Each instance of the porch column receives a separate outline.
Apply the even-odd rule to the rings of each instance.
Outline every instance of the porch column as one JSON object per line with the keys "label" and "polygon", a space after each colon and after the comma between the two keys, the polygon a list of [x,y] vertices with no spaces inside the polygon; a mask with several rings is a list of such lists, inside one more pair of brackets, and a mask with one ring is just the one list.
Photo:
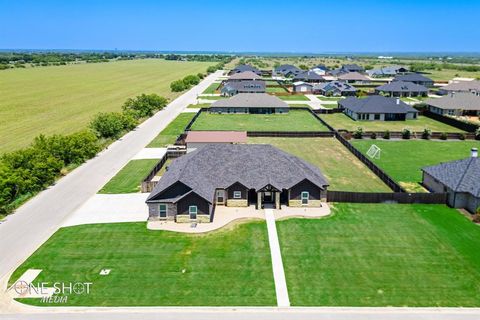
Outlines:
{"label": "porch column", "polygon": [[261,192],[257,192],[257,209],[261,209],[261,205],[262,201],[261,196],[262,193]]}
{"label": "porch column", "polygon": [[280,204],[280,192],[275,192],[275,205],[276,209],[281,209]]}

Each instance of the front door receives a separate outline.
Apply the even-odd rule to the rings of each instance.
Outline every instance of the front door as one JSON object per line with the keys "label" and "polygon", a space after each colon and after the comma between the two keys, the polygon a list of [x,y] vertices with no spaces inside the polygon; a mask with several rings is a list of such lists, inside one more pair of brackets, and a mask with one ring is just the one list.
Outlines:
{"label": "front door", "polygon": [[273,196],[272,192],[264,192],[263,197],[264,195],[263,200],[263,202],[266,203],[272,203],[273,201]]}
{"label": "front door", "polygon": [[225,191],[223,190],[217,190],[216,197],[217,199],[216,200],[217,204],[224,204],[225,198]]}

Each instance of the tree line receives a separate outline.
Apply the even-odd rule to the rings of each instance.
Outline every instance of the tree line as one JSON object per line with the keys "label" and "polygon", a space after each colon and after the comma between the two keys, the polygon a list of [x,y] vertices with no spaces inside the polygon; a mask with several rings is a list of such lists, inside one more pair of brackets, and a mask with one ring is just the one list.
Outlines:
{"label": "tree line", "polygon": [[[195,75],[188,75],[181,79],[171,82],[170,87],[172,92],[181,92],[189,89],[193,86],[198,84],[205,76],[205,74],[201,73],[199,73]],[[222,70],[225,66],[225,62],[221,62],[213,66],[208,67],[207,70],[207,74],[213,73],[214,72],[218,70]]]}

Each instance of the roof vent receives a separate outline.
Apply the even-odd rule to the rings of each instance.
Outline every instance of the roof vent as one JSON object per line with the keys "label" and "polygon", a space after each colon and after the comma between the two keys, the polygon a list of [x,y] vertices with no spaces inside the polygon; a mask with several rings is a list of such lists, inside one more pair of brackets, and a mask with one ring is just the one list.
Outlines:
{"label": "roof vent", "polygon": [[471,151],[471,157],[473,158],[477,158],[478,156],[478,149],[476,148],[472,148]]}
{"label": "roof vent", "polygon": [[399,105],[400,103],[400,98],[397,97],[396,100],[396,104]]}

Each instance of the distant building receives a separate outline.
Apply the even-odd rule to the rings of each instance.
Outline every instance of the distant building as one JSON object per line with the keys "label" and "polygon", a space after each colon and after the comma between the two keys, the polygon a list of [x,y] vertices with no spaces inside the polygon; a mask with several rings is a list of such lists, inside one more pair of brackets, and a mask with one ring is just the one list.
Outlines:
{"label": "distant building", "polygon": [[304,81],[293,82],[293,92],[300,93],[311,93],[313,90],[313,86],[315,86],[311,83],[303,82]]}
{"label": "distant building", "polygon": [[361,73],[365,71],[366,70],[362,67],[356,64],[344,64],[346,65],[342,65],[341,69],[346,72],[357,72]]}
{"label": "distant building", "polygon": [[368,83],[371,81],[366,76],[358,72],[350,72],[342,74],[341,73],[338,77],[338,80],[344,82],[348,83],[352,83],[363,84]]}
{"label": "distant building", "polygon": [[385,121],[402,121],[406,120],[417,119],[418,111],[400,100],[399,98],[391,98],[380,96],[368,96],[370,97],[362,98],[350,97],[339,101],[338,104],[341,109],[344,109],[344,113],[354,120]]}
{"label": "distant building", "polygon": [[426,100],[425,103],[430,111],[440,115],[459,116],[480,116],[480,92],[474,93],[467,92],[463,92],[453,93],[453,92],[440,98],[431,98]]}
{"label": "distant building", "polygon": [[321,94],[327,96],[355,96],[357,90],[353,86],[343,82],[337,81],[333,81],[319,84],[315,84],[313,88],[313,93],[317,94]]}
{"label": "distant building", "polygon": [[416,84],[412,82],[397,81],[393,81],[389,83],[375,88],[375,93],[378,94],[382,93],[388,96],[395,97],[406,97],[427,96],[428,92],[428,88],[422,85]]}
{"label": "distant building", "polygon": [[377,69],[368,70],[366,71],[369,76],[373,78],[383,78],[396,76],[398,74],[402,74],[408,72],[408,68],[401,66],[387,66],[389,67],[384,67]]}
{"label": "distant building", "polygon": [[312,83],[315,83],[324,82],[325,80],[322,76],[313,71],[304,71],[304,72],[297,74],[293,79],[295,82],[300,81]]}
{"label": "distant building", "polygon": [[289,112],[289,105],[277,97],[264,93],[240,93],[229,98],[216,101],[210,106],[210,112],[215,113],[239,113],[262,114],[281,114]]}
{"label": "distant building", "polygon": [[281,65],[274,69],[273,74],[273,76],[292,77],[293,77],[304,71],[302,70],[297,67],[293,65],[287,64],[283,64],[285,65]]}
{"label": "distant building", "polygon": [[312,71],[322,76],[326,75],[329,70],[329,68],[324,65],[318,65],[314,67],[309,70]]}
{"label": "distant building", "polygon": [[261,75],[262,74],[261,70],[258,69],[252,66],[245,64],[241,65],[239,65],[234,68],[230,73],[231,74],[239,73],[248,71],[256,73],[257,75]]}
{"label": "distant building", "polygon": [[431,79],[420,74],[416,73],[412,73],[408,74],[400,75],[395,76],[395,77],[393,81],[398,81],[411,82],[428,87],[432,87],[434,85],[434,81]]}
{"label": "distant building", "polygon": [[235,95],[239,93],[266,93],[266,86],[265,81],[261,80],[246,80],[244,81],[227,81],[223,86],[221,90],[221,95],[226,96],[231,96]]}
{"label": "distant building", "polygon": [[476,80],[472,80],[474,81],[461,81],[453,82],[447,85],[440,88],[439,88],[438,92],[443,95],[448,94],[454,92],[454,93],[461,92],[480,92],[480,81]]}
{"label": "distant building", "polygon": [[188,152],[190,152],[196,149],[204,146],[208,144],[232,144],[247,143],[247,133],[243,131],[189,131],[185,140]]}
{"label": "distant building", "polygon": [[254,72],[250,71],[245,71],[243,72],[235,73],[230,76],[228,80],[229,81],[236,81],[255,80],[260,80],[261,78],[261,76],[260,76]]}

